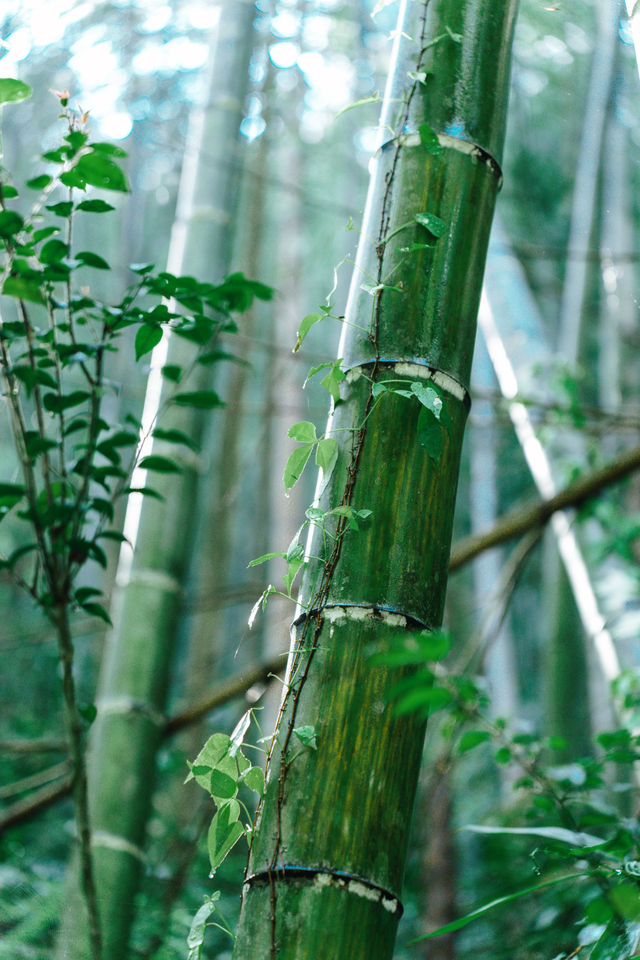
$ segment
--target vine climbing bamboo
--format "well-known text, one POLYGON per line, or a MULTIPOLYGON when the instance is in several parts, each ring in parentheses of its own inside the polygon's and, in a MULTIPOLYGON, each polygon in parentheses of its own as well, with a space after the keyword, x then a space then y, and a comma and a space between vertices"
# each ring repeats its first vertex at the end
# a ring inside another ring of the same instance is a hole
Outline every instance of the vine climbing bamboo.
MULTIPOLYGON (((279 720, 267 764, 265 796, 256 814, 234 960, 283 960, 390 957, 402 908, 400 894, 410 818, 423 743, 428 696, 422 688, 415 709, 402 714, 389 706, 390 690, 400 682, 410 691, 415 667, 396 669, 376 663, 371 653, 387 651, 409 631, 438 629, 442 616, 462 434, 469 404, 468 383, 485 255, 495 199, 500 183, 512 32, 517 0, 435 0, 402 4, 381 123, 387 139, 374 168, 341 343, 335 389, 341 391, 316 455, 325 474, 310 517, 312 527, 279 720), (372 516, 355 532, 352 523, 355 510, 372 516)), ((317 441, 298 425, 291 435, 308 445, 317 441)))

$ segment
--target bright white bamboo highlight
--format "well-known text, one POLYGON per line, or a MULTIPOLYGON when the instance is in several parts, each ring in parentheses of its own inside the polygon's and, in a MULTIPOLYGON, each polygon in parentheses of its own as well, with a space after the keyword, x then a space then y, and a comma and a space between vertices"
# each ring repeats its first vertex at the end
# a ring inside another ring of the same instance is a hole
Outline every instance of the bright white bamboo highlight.
MULTIPOLYGON (((557 492, 548 457, 536 435, 527 408, 515 399, 518 391, 517 377, 495 323, 488 296, 483 289, 478 320, 496 375, 500 389, 504 397, 509 400, 509 414, 529 468, 539 493, 547 500, 557 492)), ((593 645, 604 675, 609 682, 619 675, 621 667, 611 635, 607 629, 605 620, 599 610, 587 568, 566 512, 558 512, 551 517, 551 525, 557 540, 558 548, 570 582, 583 626, 593 645)))

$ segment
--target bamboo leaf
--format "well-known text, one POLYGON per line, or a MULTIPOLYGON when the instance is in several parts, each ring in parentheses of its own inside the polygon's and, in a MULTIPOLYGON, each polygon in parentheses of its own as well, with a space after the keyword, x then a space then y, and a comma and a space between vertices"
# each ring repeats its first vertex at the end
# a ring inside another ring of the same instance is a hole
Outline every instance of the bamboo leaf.
POLYGON ((179 405, 202 409, 212 409, 225 406, 216 392, 209 390, 200 390, 198 391, 187 392, 178 394, 174 397, 173 402, 179 405))
POLYGON ((414 943, 458 930, 497 907, 543 889, 556 885, 592 875, 589 871, 565 876, 546 881, 513 893, 495 899, 460 918, 436 930, 413 939, 409 943, 414 943))
POLYGON ((144 469, 166 474, 177 473, 181 473, 181 467, 172 459, 158 455, 153 454, 143 458, 140 462, 139 466, 144 469))
POLYGON ((152 435, 155 439, 170 443, 183 445, 196 452, 199 450, 198 444, 184 432, 176 428, 169 429, 159 428, 155 428, 152 435))
POLYGON ((544 838, 561 842, 574 847, 594 847, 606 842, 601 838, 582 832, 578 832, 559 827, 543 827, 510 828, 497 826, 470 825, 464 828, 476 833, 492 834, 518 835, 544 838))

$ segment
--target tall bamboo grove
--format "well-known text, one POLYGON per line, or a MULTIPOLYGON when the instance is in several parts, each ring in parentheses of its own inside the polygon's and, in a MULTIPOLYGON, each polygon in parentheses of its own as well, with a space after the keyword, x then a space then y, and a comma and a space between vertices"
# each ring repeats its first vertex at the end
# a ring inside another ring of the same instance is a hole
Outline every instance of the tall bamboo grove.
POLYGON ((512 36, 517 0, 430 0, 402 4, 381 122, 387 141, 379 153, 373 173, 340 350, 346 377, 326 431, 339 445, 337 467, 314 509, 329 510, 340 505, 373 512, 368 524, 355 533, 341 516, 334 542, 316 526, 307 549, 307 564, 294 631, 281 713, 268 764, 266 793, 256 818, 234 960, 325 960, 391 957, 402 906, 399 896, 426 724, 417 713, 400 716, 390 707, 388 693, 403 675, 397 667, 372 665, 370 651, 391 647, 410 631, 440 627, 443 610, 461 444, 469 403, 468 386, 485 257, 495 200, 500 184, 512 36), (300 742, 300 730, 315 733, 315 749, 300 742))

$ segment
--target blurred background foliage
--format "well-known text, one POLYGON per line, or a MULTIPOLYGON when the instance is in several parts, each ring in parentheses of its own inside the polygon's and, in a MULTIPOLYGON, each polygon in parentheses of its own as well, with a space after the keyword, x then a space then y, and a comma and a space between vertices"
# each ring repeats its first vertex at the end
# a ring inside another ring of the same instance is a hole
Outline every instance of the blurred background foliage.
MULTIPOLYGON (((251 558, 286 548, 312 496, 312 476, 287 500, 281 486, 290 423, 309 418, 321 426, 327 413, 326 393, 313 382, 301 389, 308 367, 335 355, 340 323, 317 323, 300 353, 291 353, 300 319, 330 299, 341 316, 366 193, 368 161, 380 140, 376 124, 395 15, 393 3, 373 17, 370 0, 257 0, 243 61, 238 136, 231 142, 204 138, 197 149, 200 167, 188 223, 215 223, 216 185, 234 168, 231 220, 224 225, 226 266, 274 286, 277 296, 242 320, 232 348, 249 363, 211 374, 229 407, 216 413, 200 482, 211 507, 190 551, 172 670, 168 716, 230 675, 286 649, 291 605, 276 600, 248 631, 248 613, 267 584, 281 582, 281 563, 248 568, 251 558), (215 583, 202 576, 217 557, 215 583), (358 99, 372 101, 340 113, 358 99)), ((517 26, 503 189, 498 208, 501 226, 491 251, 493 289, 503 306, 504 341, 517 369, 521 393, 559 484, 638 442, 640 411, 637 393, 640 341, 637 313, 640 123, 638 74, 627 20, 599 0, 523 0, 517 26), (603 5, 615 14, 613 58, 605 78, 603 130, 585 158, 585 136, 599 124, 589 95, 596 55, 603 44, 603 5), (562 351, 570 263, 585 265, 580 308, 577 356, 562 351), (580 200, 593 210, 587 235, 572 234, 575 183, 595 148, 595 178, 580 200), (519 320, 532 308, 537 314, 535 350, 519 320)), ((54 88, 89 112, 92 135, 124 146, 131 189, 100 235, 86 238, 113 265, 112 287, 94 293, 116 301, 130 279, 128 263, 166 263, 199 121, 216 99, 216 35, 231 6, 199 0, 136 0, 11 0, 0 11, 0 73, 29 82, 33 98, 2 113, 3 164, 21 184, 60 133, 54 88)), ((399 960, 568 956, 579 940, 574 890, 554 890, 484 919, 453 938, 409 946, 410 937, 532 879, 531 842, 457 832, 463 823, 495 821, 501 805, 505 823, 516 823, 525 803, 510 777, 481 750, 441 765, 437 736, 428 748, 404 895, 406 908, 397 948, 399 960)), ((485 683, 518 729, 550 735, 559 722, 571 759, 589 750, 588 724, 602 730, 613 716, 601 666, 568 584, 551 570, 554 539, 549 532, 518 570, 517 583, 492 596, 508 551, 456 573, 449 584, 448 623, 456 646, 482 641, 499 659, 484 656, 485 683)), ((193 783, 181 788, 186 762, 212 729, 232 729, 245 706, 238 699, 205 718, 194 731, 165 739, 158 762, 144 878, 138 898, 131 956, 160 959, 184 955, 190 919, 212 885, 193 783)), ((56 647, 43 619, 0 572, 0 622, 2 781, 0 800, 7 812, 66 777, 56 647), (52 740, 39 752, 17 752, 15 741, 52 740)), ((0 960, 44 960, 52 955, 64 898, 64 878, 73 838, 71 801, 65 797, 16 819, 0 836, 0 960)), ((579 539, 600 609, 614 638, 629 706, 635 699, 633 671, 638 669, 640 490, 637 478, 604 493, 580 512, 579 539)), ((534 486, 493 373, 479 350, 475 399, 467 436, 456 518, 456 537, 485 528, 504 510, 533 498, 534 486)), ((77 680, 83 702, 93 702, 105 635, 102 621, 76 617, 77 680)), ((145 384, 124 352, 112 371, 118 402, 141 410, 145 384)), ((244 853, 235 851, 215 878, 225 916, 236 916, 244 853)), ((183 271, 219 281, 220 259, 203 241, 195 267, 189 254, 183 271)), ((264 706, 261 722, 267 732, 277 696, 260 682, 248 691, 248 701, 264 706)), ((211 930, 203 955, 223 960, 231 955, 230 938, 211 930)), ((12 460, 9 424, 0 400, 1 474, 12 460)), ((8 521, 2 528, 2 550, 15 549, 18 532, 8 521)), ((111 595, 117 556, 99 583, 111 595)))

